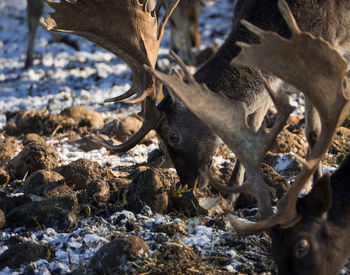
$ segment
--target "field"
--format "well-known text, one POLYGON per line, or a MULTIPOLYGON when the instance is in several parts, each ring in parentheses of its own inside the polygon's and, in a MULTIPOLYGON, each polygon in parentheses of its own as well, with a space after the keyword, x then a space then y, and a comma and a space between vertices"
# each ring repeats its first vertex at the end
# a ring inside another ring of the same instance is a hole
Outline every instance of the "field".
MULTIPOLYGON (((119 274, 276 274, 276 269, 270 254, 271 241, 266 233, 243 237, 234 232, 223 214, 216 210, 203 208, 189 190, 180 187, 176 170, 169 165, 158 166, 158 160, 148 155, 156 154, 159 142, 154 132, 127 153, 113 155, 93 141, 92 137, 101 132, 105 138, 121 142, 140 127, 141 121, 137 115, 140 106, 123 103, 103 103, 107 99, 120 95, 131 87, 131 73, 127 66, 115 56, 80 38, 71 36, 79 45, 78 51, 66 45, 55 42, 52 36, 40 27, 36 38, 34 66, 23 69, 27 44, 26 0, 0 1, 0 206, 6 217, 6 224, 0 232, 0 274, 108 274, 112 272, 119 274)), ((296 109, 264 160, 262 171, 276 203, 298 172, 301 166, 295 160, 295 154, 304 158, 308 147, 304 135, 304 101, 300 93, 284 85, 296 109)), ((202 9, 200 26, 203 42, 201 49, 223 42, 230 29, 234 5, 232 0, 217 0, 214 6, 202 9)), ((329 152, 323 158, 324 172, 335 171, 350 149, 350 124, 348 119, 337 132, 329 152)), ((222 144, 212 159, 212 170, 216 172, 222 182, 227 181, 236 161, 235 155, 222 144)), ((234 209, 227 201, 221 200, 224 212, 233 212, 241 218, 255 221, 257 217, 256 203, 251 197, 241 196, 234 209)), ((169 54, 170 34, 167 28, 159 53, 158 64, 161 69, 168 69, 174 62, 169 54)), ((274 108, 272 105, 265 121, 268 128, 274 118, 274 108)), ((339 274, 350 274, 349 262, 339 274)), ((218 193, 211 189, 214 198, 218 198, 218 193)))

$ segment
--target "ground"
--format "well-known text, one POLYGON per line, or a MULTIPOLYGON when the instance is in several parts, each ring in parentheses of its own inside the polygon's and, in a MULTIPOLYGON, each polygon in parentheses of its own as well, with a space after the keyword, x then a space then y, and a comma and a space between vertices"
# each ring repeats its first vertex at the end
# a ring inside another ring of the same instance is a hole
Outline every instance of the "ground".
MULTIPOLYGON (((92 141, 91 137, 99 133, 119 141, 134 132, 141 123, 136 114, 139 110, 138 106, 123 104, 103 104, 104 100, 121 94, 131 87, 130 72, 124 63, 111 54, 84 40, 74 37, 80 47, 79 51, 55 42, 51 36, 41 28, 37 33, 34 66, 23 70, 27 40, 27 33, 25 9, 26 0, 0 1, 0 132, 0 224, 6 219, 6 224, 0 233, 0 274, 83 274, 102 273, 141 274, 276 274, 276 269, 270 254, 270 238, 264 233, 243 238, 234 232, 223 214, 208 213, 185 203, 195 199, 192 193, 178 187, 178 178, 173 168, 155 168, 150 165, 148 154, 158 148, 158 140, 154 134, 149 136, 141 144, 124 154, 110 155, 108 151, 92 141), (110 253, 117 256, 109 258, 110 253)), ((262 166, 264 178, 269 184, 275 199, 280 198, 301 167, 295 160, 295 154, 305 158, 307 148, 304 136, 303 99, 298 92, 287 90, 297 109, 267 155, 262 166)), ((230 27, 233 5, 231 0, 217 0, 212 8, 203 9, 200 28, 203 38, 203 48, 215 43, 221 44, 230 27)), ((334 142, 323 160, 325 171, 332 171, 337 168, 350 148, 350 123, 346 120, 342 127, 337 131, 334 142)), ((213 159, 213 169, 223 181, 227 180, 236 160, 234 154, 222 145, 213 159)), ((255 220, 257 212, 254 201, 250 198, 240 198, 237 204, 235 214, 243 218, 255 220)), ((169 34, 166 30, 159 57, 159 66, 166 67, 172 62, 169 56, 169 34)), ((272 107, 265 124, 269 127, 274 116, 272 107)), ((342 270, 342 274, 349 274, 349 264, 342 270)), ((234 211, 230 205, 226 205, 227 211, 234 211)))

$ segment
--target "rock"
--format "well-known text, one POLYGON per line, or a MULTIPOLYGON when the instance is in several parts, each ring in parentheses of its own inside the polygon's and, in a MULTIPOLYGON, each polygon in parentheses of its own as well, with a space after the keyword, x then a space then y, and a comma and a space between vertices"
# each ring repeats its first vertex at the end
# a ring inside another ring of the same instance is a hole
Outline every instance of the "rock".
POLYGON ((158 213, 165 213, 167 210, 169 201, 168 197, 168 193, 172 185, 179 181, 177 175, 165 169, 157 168, 152 169, 148 167, 140 166, 135 173, 134 171, 132 182, 127 193, 127 202, 126 209, 132 211, 136 213, 140 212, 145 205, 151 207, 152 211, 158 213))
MULTIPOLYGON (((142 124, 142 120, 137 116, 133 115, 118 119, 120 120, 114 120, 103 127, 102 132, 103 133, 109 136, 116 137, 119 141, 123 142, 130 138, 133 135, 139 130, 142 124)), ((140 143, 144 143, 148 144, 151 142, 151 138, 155 138, 155 133, 156 132, 152 131, 146 135, 140 143)))
POLYGON ((61 114, 67 116, 71 118, 80 126, 85 126, 89 127, 93 129, 100 129, 102 128, 104 124, 104 120, 101 114, 93 110, 91 110, 83 106, 74 106, 67 108, 62 111, 61 114))
POLYGON ((90 265, 94 272, 98 274, 116 274, 126 268, 125 266, 128 262, 146 258, 150 256, 148 245, 141 239, 135 236, 128 237, 120 238, 114 240, 100 248, 95 255, 91 258, 90 265))
POLYGON ((46 144, 46 143, 45 139, 38 135, 39 134, 33 133, 29 133, 25 135, 23 139, 23 142, 22 142, 24 146, 25 146, 30 143, 32 142, 46 144))
POLYGON ((265 157, 264 159, 264 163, 270 166, 275 170, 281 175, 289 179, 293 178, 300 172, 302 165, 298 162, 294 158, 293 154, 289 154, 281 155, 269 152, 268 152, 265 157))
POLYGON ((10 160, 7 166, 11 178, 16 179, 22 179, 28 171, 28 175, 36 171, 41 169, 45 169, 49 170, 57 167, 59 158, 53 146, 40 143, 36 143, 32 142, 27 145, 17 156, 10 160))
POLYGON ((70 199, 65 197, 57 197, 37 202, 33 202, 21 205, 13 209, 6 215, 7 221, 7 225, 10 227, 24 227, 28 229, 38 229, 42 230, 46 227, 51 227, 57 230, 66 230, 70 228, 75 225, 76 221, 76 217, 74 213, 76 211, 74 202, 70 199))
POLYGON ((16 244, 12 245, 0 255, 0 270, 7 266, 10 268, 19 268, 23 264, 29 263, 40 259, 44 259, 49 260, 54 259, 55 255, 55 249, 49 245, 41 245, 29 242, 21 244, 16 244))

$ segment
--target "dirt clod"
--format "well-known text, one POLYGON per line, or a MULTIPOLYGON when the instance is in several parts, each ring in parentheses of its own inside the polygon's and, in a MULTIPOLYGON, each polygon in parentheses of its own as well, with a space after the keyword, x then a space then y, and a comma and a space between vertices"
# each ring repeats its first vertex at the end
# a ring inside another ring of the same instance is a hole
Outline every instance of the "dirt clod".
POLYGON ((108 174, 108 169, 100 165, 99 163, 84 159, 79 159, 68 164, 57 168, 56 167, 55 171, 62 175, 65 179, 67 185, 73 187, 74 190, 86 189, 89 184, 94 181, 107 178, 108 174))
POLYGON ((121 272, 127 269, 126 265, 128 262, 143 259, 149 257, 149 249, 147 244, 143 240, 139 238, 134 236, 129 236, 131 237, 119 238, 114 240, 100 248, 97 252, 91 259, 90 263, 90 267, 98 274, 108 274, 121 272))
POLYGON ((150 206, 153 212, 160 213, 165 213, 168 209, 169 198, 168 197, 168 192, 172 186, 178 181, 177 175, 165 169, 157 168, 152 169, 148 167, 142 166, 135 171, 133 175, 133 179, 128 191, 127 196, 127 202, 126 209, 132 211, 136 213, 140 212, 142 208, 146 205, 150 206))
POLYGON ((7 169, 12 179, 22 179, 28 172, 28 175, 38 170, 42 169, 46 169, 50 170, 58 166, 58 162, 59 158, 53 146, 40 143, 35 143, 33 142, 28 144, 24 148, 19 154, 8 162, 7 169))
POLYGON ((45 259, 49 260, 54 258, 55 252, 54 248, 48 245, 41 245, 29 242, 21 244, 16 244, 12 245, 0 255, 0 270, 8 265, 11 268, 19 268, 23 264, 38 260, 39 259, 45 259))

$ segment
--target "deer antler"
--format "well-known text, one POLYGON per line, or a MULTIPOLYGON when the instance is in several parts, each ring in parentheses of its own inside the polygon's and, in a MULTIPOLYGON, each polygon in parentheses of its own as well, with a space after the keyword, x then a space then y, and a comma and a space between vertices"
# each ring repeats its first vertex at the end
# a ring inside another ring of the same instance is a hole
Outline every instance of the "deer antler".
POLYGON ((172 53, 176 60, 183 70, 187 78, 189 84, 187 84, 176 76, 164 74, 149 67, 145 66, 147 70, 168 87, 182 100, 187 107, 211 128, 216 133, 220 136, 223 140, 237 156, 247 170, 247 177, 248 179, 244 185, 229 191, 240 192, 244 191, 252 193, 258 200, 260 207, 260 215, 264 217, 268 216, 272 214, 271 199, 265 183, 260 173, 260 165, 267 151, 284 125, 289 115, 294 109, 289 103, 287 95, 283 93, 279 94, 274 92, 270 89, 262 76, 263 85, 267 85, 267 89, 272 99, 275 103, 279 111, 273 128, 269 133, 265 133, 261 128, 258 132, 253 131, 247 124, 247 112, 245 103, 233 100, 220 93, 214 93, 207 88, 204 84, 197 83, 184 64, 179 57, 172 53), (254 149, 254 154, 251 153, 254 149))
POLYGON ((201 6, 208 7, 212 6, 215 2, 215 0, 206 1, 204 0, 197 0, 200 2, 201 6))
POLYGON ((349 80, 346 76, 347 63, 343 57, 327 42, 320 38, 315 38, 311 34, 300 31, 292 14, 285 0, 279 0, 278 6, 292 33, 292 38, 287 40, 274 33, 261 30, 246 21, 241 21, 248 29, 260 38, 262 44, 254 45, 248 45, 242 42, 236 43, 243 49, 237 58, 232 60, 232 64, 236 65, 253 66, 262 70, 269 71, 300 90, 310 99, 320 115, 322 126, 320 136, 312 151, 309 161, 305 163, 295 182, 278 204, 278 210, 276 214, 255 224, 242 224, 231 217, 231 221, 236 230, 244 234, 252 234, 269 228, 275 225, 288 226, 297 220, 296 204, 300 192, 316 168, 322 157, 327 151, 333 137, 336 127, 343 121, 350 110, 350 93, 349 80))
POLYGON ((156 128, 159 124, 163 116, 157 109, 155 104, 156 90, 155 79, 143 69, 142 65, 146 64, 154 69, 156 62, 158 53, 158 49, 162 38, 165 25, 169 17, 179 1, 180 0, 168 0, 165 6, 160 1, 152 12, 147 12, 147 0, 142 3, 137 0, 62 0, 58 3, 51 0, 47 0, 48 4, 56 11, 45 19, 49 30, 72 33, 82 37, 108 50, 127 63, 132 72, 133 84, 131 88, 124 94, 115 98, 106 100, 106 102, 116 101, 128 98, 136 94, 136 98, 129 102, 134 103, 144 101, 143 108, 144 123, 137 133, 122 145, 112 146, 103 140, 99 140, 101 144, 117 152, 122 152, 128 150, 133 147, 151 130, 156 128), (162 5, 165 9, 165 13, 161 20, 158 17, 158 12, 162 5))

